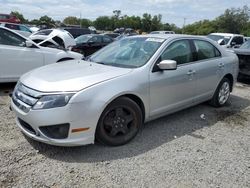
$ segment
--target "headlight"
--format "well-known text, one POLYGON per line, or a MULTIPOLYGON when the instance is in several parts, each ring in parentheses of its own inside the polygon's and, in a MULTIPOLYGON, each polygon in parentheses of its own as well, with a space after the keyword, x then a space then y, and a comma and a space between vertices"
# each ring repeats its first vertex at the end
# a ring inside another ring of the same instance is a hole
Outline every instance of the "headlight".
POLYGON ((40 109, 47 109, 51 108, 62 107, 66 105, 69 102, 70 98, 75 94, 69 93, 71 94, 59 94, 43 96, 40 98, 34 106, 33 109, 37 110, 40 109))

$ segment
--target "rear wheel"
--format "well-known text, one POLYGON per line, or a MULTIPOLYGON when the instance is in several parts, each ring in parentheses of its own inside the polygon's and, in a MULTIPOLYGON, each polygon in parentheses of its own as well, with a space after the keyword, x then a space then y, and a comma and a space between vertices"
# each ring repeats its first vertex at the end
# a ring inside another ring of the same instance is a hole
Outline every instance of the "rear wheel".
POLYGON ((230 87, 231 89, 231 84, 228 78, 223 78, 218 86, 214 95, 211 101, 210 102, 213 106, 218 107, 224 106, 227 102, 230 96, 230 91, 231 93, 230 87))
POLYGON ((96 139, 100 142, 104 144, 112 146, 116 146, 125 144, 134 138, 140 129, 142 124, 142 115, 141 111, 139 107, 135 102, 130 99, 125 97, 122 97, 115 100, 109 105, 106 108, 103 112, 99 120, 96 131, 96 139))

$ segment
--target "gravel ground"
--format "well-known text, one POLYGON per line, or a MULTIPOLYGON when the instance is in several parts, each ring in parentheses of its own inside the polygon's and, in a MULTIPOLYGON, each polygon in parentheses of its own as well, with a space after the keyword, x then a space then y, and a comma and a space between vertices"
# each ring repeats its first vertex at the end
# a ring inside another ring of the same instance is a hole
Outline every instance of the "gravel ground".
POLYGON ((14 85, 0 85, 0 187, 96 187, 210 187, 250 187, 250 85, 238 83, 230 99, 230 104, 225 107, 217 109, 205 104, 200 105, 162 118, 146 124, 144 128, 136 138, 128 144, 120 147, 106 147, 98 144, 80 147, 68 148, 50 146, 36 142, 24 137, 15 125, 13 112, 9 111, 9 105, 10 101, 7 90, 11 90, 14 85))

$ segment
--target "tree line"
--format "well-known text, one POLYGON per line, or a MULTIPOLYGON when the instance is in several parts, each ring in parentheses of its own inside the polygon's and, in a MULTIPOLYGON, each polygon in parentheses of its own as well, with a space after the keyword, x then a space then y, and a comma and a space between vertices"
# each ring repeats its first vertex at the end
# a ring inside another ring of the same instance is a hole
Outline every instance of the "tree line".
POLYGON ((181 28, 176 26, 175 24, 163 23, 162 19, 162 15, 153 15, 146 13, 143 14, 142 17, 138 16, 134 16, 122 15, 122 12, 119 10, 114 10, 112 16, 101 16, 92 21, 88 19, 84 18, 79 18, 72 16, 67 17, 62 21, 56 21, 46 15, 41 17, 38 19, 29 20, 25 19, 23 15, 16 11, 10 13, 14 15, 20 19, 22 23, 38 25, 45 24, 53 26, 74 25, 79 25, 82 27, 86 27, 93 26, 99 30, 113 30, 121 27, 134 29, 140 32, 150 32, 156 30, 171 30, 177 33, 193 34, 198 35, 206 35, 213 32, 226 32, 230 33, 243 34, 250 37, 250 10, 247 5, 243 7, 241 8, 236 8, 226 9, 224 13, 212 20, 202 20, 185 26, 181 28))

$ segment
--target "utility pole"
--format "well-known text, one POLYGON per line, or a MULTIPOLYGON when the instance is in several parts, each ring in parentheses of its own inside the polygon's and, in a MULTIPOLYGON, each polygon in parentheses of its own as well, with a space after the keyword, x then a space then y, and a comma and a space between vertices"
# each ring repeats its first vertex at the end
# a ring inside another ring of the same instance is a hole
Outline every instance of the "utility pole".
POLYGON ((81 22, 82 19, 82 15, 80 11, 80 28, 82 28, 82 20, 81 22))
POLYGON ((186 23, 186 19, 188 19, 184 17, 183 27, 182 30, 182 34, 184 34, 184 30, 186 23))

